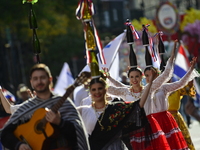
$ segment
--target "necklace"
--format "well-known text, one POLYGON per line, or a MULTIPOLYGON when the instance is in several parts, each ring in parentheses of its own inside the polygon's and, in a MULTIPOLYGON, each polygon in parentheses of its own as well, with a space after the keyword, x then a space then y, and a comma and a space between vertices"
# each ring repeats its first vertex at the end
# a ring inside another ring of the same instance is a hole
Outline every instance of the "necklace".
MULTIPOLYGON (((99 114, 100 116, 99 118, 98 114, 99 112, 96 110, 95 103, 93 107, 94 108, 96 117, 99 124, 101 128, 101 131, 105 130, 104 129, 104 127, 101 122, 102 122, 103 116, 104 118, 105 111, 107 104, 106 102, 104 106, 103 108, 104 108, 102 112, 102 114, 99 114)), ((98 107, 97 109, 99 109, 98 107)), ((102 108, 101 107, 101 109, 102 109, 102 108)))
POLYGON ((98 107, 94 104, 95 109, 100 109, 104 108, 106 104, 102 105, 104 106, 98 107))
POLYGON ((143 87, 141 87, 141 90, 137 92, 134 92, 134 89, 132 87, 128 90, 130 90, 131 97, 132 96, 136 99, 142 98, 141 97, 141 96, 143 92, 143 87), (135 95, 138 93, 139 93, 139 95, 135 95))

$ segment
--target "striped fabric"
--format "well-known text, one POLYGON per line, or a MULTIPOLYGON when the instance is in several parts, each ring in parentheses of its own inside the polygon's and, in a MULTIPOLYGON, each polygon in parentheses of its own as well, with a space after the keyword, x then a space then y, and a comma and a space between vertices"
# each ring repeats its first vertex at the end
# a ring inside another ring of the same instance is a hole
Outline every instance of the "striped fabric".
MULTIPOLYGON (((77 141, 77 150, 87 150, 91 149, 89 147, 87 135, 85 131, 85 128, 82 120, 73 103, 70 99, 69 100, 68 98, 59 110, 63 120, 65 120, 69 121, 73 123, 76 129, 77 141)), ((14 113, 5 125, 4 127, 12 123, 15 124, 20 122, 23 123, 30 119, 35 110, 36 110, 39 108, 51 108, 52 105, 60 99, 60 96, 58 96, 54 95, 53 97, 48 100, 42 100, 36 97, 28 100, 24 102, 22 106, 14 113)))

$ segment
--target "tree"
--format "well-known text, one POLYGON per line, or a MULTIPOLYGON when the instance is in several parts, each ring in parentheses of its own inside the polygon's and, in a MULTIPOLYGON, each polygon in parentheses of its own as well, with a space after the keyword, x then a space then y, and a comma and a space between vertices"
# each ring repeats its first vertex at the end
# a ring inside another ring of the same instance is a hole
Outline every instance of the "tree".
MULTIPOLYGON (((60 71, 64 62, 70 62, 72 57, 76 56, 82 58, 83 58, 84 44, 84 40, 82 26, 80 21, 76 19, 75 14, 75 10, 77 6, 78 2, 74 1, 67 1, 63 0, 57 1, 39 1, 33 6, 36 16, 38 25, 37 34, 40 41, 41 49, 41 62, 46 64, 50 66, 52 73, 54 77, 59 74, 60 71)), ((2 58, 7 57, 7 49, 3 46, 9 42, 12 44, 9 50, 13 55, 9 58, 11 67, 6 69, 11 69, 12 79, 13 80, 4 78, 2 81, 11 84, 13 84, 15 88, 19 83, 24 82, 22 76, 24 76, 21 71, 21 67, 19 55, 19 50, 22 56, 21 58, 24 65, 25 79, 26 84, 29 83, 28 72, 31 66, 35 63, 33 57, 34 56, 31 43, 32 36, 32 32, 29 26, 28 17, 29 11, 29 7, 26 2, 24 5, 21 1, 2 1, 0 6, 0 10, 1 14, 5 14, 0 18, 0 27, 1 51, 3 52, 0 57, 2 58), (5 29, 9 29, 9 38, 5 29)), ((3 71, 2 79, 7 75, 6 70, 4 66, 8 66, 8 62, 4 61, 0 66, 0 70, 3 71)))

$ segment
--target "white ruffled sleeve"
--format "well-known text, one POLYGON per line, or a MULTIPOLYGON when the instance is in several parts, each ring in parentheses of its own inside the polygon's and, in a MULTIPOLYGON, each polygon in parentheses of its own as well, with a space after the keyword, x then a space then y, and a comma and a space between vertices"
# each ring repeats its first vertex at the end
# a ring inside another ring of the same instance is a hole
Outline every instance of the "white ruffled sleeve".
POLYGON ((190 68, 186 74, 178 81, 172 83, 168 83, 164 85, 163 84, 163 89, 164 89, 166 94, 170 94, 172 92, 182 88, 188 84, 188 82, 192 80, 196 77, 200 77, 200 74, 195 70, 197 69, 192 69, 190 68))
POLYGON ((125 97, 125 94, 128 89, 129 88, 123 87, 121 87, 109 86, 107 91, 109 95, 110 94, 115 96, 119 96, 124 95, 125 97))
POLYGON ((114 79, 110 76, 108 80, 108 84, 112 86, 121 87, 128 87, 128 86, 114 79))

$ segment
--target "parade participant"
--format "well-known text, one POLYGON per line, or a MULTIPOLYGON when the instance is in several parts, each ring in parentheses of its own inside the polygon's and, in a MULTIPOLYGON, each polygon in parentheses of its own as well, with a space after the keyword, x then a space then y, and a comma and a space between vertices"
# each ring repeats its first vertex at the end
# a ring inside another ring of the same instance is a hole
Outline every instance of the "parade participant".
MULTIPOLYGON (((7 112, 5 113, 12 114, 19 108, 21 104, 15 104, 9 101, 4 95, 1 86, 0 89, 0 99, 5 110, 7 112)), ((24 96, 23 101, 28 100, 29 97, 34 97, 34 94, 29 90, 31 89, 26 89, 26 91, 22 90, 24 91, 21 91, 22 92, 24 96), (26 93, 26 94, 24 93, 25 91, 26 93), (28 95, 30 96, 27 96, 28 95), (28 99, 25 99, 26 98, 28 99)), ((19 91, 16 93, 20 94, 20 91, 19 91)), ((18 100, 17 102, 19 102, 18 100)))
POLYGON ((168 104, 169 102, 168 110, 173 116, 177 123, 185 139, 190 150, 195 150, 188 128, 183 118, 183 117, 179 111, 181 103, 181 98, 182 100, 183 95, 188 95, 192 97, 194 97, 196 92, 195 93, 195 88, 193 84, 193 80, 189 82, 188 85, 183 88, 182 88, 171 93, 168 98, 168 104))
POLYGON ((0 97, 1 103, 6 113, 11 114, 11 112, 10 107, 14 104, 8 100, 4 95, 2 89, 1 85, 0 88, 0 97))
MULTIPOLYGON (((153 140, 151 142, 151 146, 147 149, 158 150, 163 149, 170 150, 170 148, 163 131, 162 132, 161 128, 158 123, 154 119, 150 118, 148 118, 150 122, 151 126, 153 130, 154 136, 152 135, 153 136, 153 140)), ((116 87, 112 86, 109 86, 108 89, 108 93, 114 95, 118 96, 122 98, 123 97, 125 101, 135 101, 137 97, 132 94, 131 95, 130 91, 127 86, 121 87, 117 87, 117 83, 116 85, 115 83, 116 87), (130 93, 128 96, 128 94, 127 93, 130 93), (126 89, 126 92, 125 91, 126 89), (128 97, 129 95, 129 98, 128 97)), ((162 76, 161 76, 154 80, 150 92, 151 93, 157 89, 165 80, 162 76)), ((138 148, 136 143, 138 142, 138 136, 139 138, 142 134, 143 133, 135 135, 134 134, 130 135, 132 148, 135 149, 137 149, 138 148)), ((164 73, 162 74, 168 75, 171 69, 173 62, 174 55, 172 55, 167 64, 167 66, 164 73)), ((144 105, 145 112, 149 110, 151 105, 148 105, 147 102, 144 105)), ((158 74, 159 73, 155 73, 155 67, 154 69, 154 73, 157 78, 158 74)), ((143 89, 139 94, 141 95, 143 91, 143 89)), ((151 101, 148 99, 151 99, 149 96, 147 101, 151 101)), ((106 71, 105 68, 104 70, 106 71)), ((110 77, 109 79, 111 79, 110 77)), ((113 81, 112 83, 114 83, 113 81)), ((140 140, 139 142, 141 142, 140 140)), ((130 80, 131 82, 131 79, 130 80)), ((116 84, 116 81, 115 82, 116 84)))
MULTIPOLYGON (((193 83, 193 81, 190 81, 186 87, 185 85, 185 87, 175 91, 174 92, 172 87, 172 91, 173 91, 168 98, 168 102, 169 106, 168 107, 168 111, 172 114, 176 121, 180 129, 181 130, 184 137, 190 150, 194 150, 194 146, 190 137, 190 135, 185 122, 184 121, 182 116, 178 111, 180 108, 180 106, 182 95, 187 94, 189 94, 189 89, 190 91, 190 92, 194 97, 195 93, 193 83), (187 87, 187 91, 186 89, 187 87)), ((161 32, 159 32, 158 39, 159 40, 158 47, 159 52, 161 59, 160 70, 163 71, 164 71, 165 67, 165 63, 163 55, 165 52, 165 48, 162 39, 161 35, 162 36, 161 32)), ((168 83, 171 83, 172 79, 173 78, 171 78, 168 83)), ((177 84, 176 82, 175 84, 177 84)))
MULTIPOLYGON (((164 133, 156 120, 151 118, 148 118, 151 124, 151 126, 153 130, 153 134, 152 136, 153 138, 151 142, 151 146, 148 147, 148 149, 152 149, 157 150, 163 149, 170 150, 170 148, 166 138, 164 135, 164 133)), ((159 76, 159 73, 157 69, 153 67, 152 66, 152 60, 151 62, 146 61, 146 65, 151 67, 148 67, 148 69, 151 69, 155 70, 152 72, 155 74, 155 78, 156 78, 153 82, 150 92, 150 95, 159 88, 162 84, 168 80, 166 77, 167 76, 173 72, 171 69, 173 65, 174 56, 176 44, 176 42, 173 50, 171 56, 168 61, 167 64, 165 71, 164 70, 163 75, 159 76)), ((139 89, 141 90, 139 93, 135 93, 131 94, 131 92, 127 86, 120 87, 120 84, 116 84, 117 82, 115 81, 114 83, 113 81, 110 77, 109 79, 110 81, 115 84, 116 87, 109 86, 108 89, 108 93, 111 94, 124 98, 125 101, 134 101, 137 99, 136 95, 137 94, 139 94, 137 96, 140 97, 143 91, 143 90, 139 89)), ((143 142, 141 141, 136 140, 143 135, 142 134, 142 133, 138 134, 134 134, 130 135, 130 139, 131 143, 133 149, 139 149, 136 143, 143 142)), ((151 104, 150 106, 151 101, 151 97, 149 95, 148 99, 144 105, 145 112, 151 110, 151 104)), ((141 87, 139 80, 137 80, 134 82, 134 79, 132 83, 138 83, 134 86, 132 87, 137 87, 137 89, 141 87)), ((135 65, 135 67, 136 68, 131 68, 136 70, 139 72, 137 68, 136 67, 136 57, 133 58, 135 58, 134 60, 135 64, 134 63, 131 63, 131 57, 129 57, 130 59, 130 64, 131 64, 135 65)), ((148 58, 149 54, 148 56, 149 53, 150 52, 146 51, 146 58, 148 58)), ((130 82, 132 81, 130 77, 130 82)), ((151 60, 151 57, 150 59, 147 60, 151 60)), ((108 70, 103 69, 106 71, 108 70)), ((130 68, 129 73, 131 70, 130 68)))
MULTIPOLYGON (((151 82, 147 88, 144 92, 142 97, 140 101, 128 103, 122 102, 113 102, 107 101, 106 97, 107 89, 106 83, 101 74, 99 70, 99 66, 95 51, 96 47, 93 32, 91 28, 91 22, 87 21, 85 24, 86 29, 85 33, 86 41, 86 45, 89 61, 90 70, 91 70, 92 79, 89 85, 89 89, 91 96, 93 104, 88 106, 87 105, 81 106, 77 108, 79 110, 85 124, 86 128, 89 138, 90 148, 93 150, 111 149, 114 150, 123 150, 127 149, 127 148, 120 138, 122 131, 125 126, 132 131, 134 130, 141 129, 141 128, 147 132, 151 130, 150 126, 148 122, 144 111, 142 108, 147 97, 151 84, 151 82), (131 128, 127 127, 131 126, 131 128)), ((140 138, 146 139, 144 143, 140 143, 143 150, 149 141, 149 136, 147 134, 140 138)))
MULTIPOLYGON (((80 106, 87 105, 91 105, 92 103, 92 99, 90 94, 88 97, 84 98, 81 102, 80 106)), ((120 101, 120 99, 119 98, 108 95, 106 95, 107 102, 108 101, 120 101)))
POLYGON ((52 84, 52 77, 49 68, 44 64, 36 64, 31 68, 30 73, 30 82, 32 87, 36 93, 36 97, 30 99, 24 102, 11 117, 4 127, 1 134, 1 141, 4 147, 11 149, 24 150, 22 149, 30 150, 34 148, 41 145, 41 148, 35 148, 36 149, 41 149, 45 146, 49 147, 45 149, 57 149, 62 148, 87 150, 91 148, 89 148, 87 136, 84 127, 83 123, 73 103, 69 98, 64 102, 62 106, 57 108, 59 110, 55 112, 55 106, 57 107, 56 103, 61 101, 59 100, 65 100, 65 98, 54 94, 50 89, 52 84), (58 132, 57 136, 52 139, 48 137, 50 136, 49 131, 54 131, 54 127, 58 132), (40 123, 38 124, 32 122, 34 117, 39 117, 40 123), (20 132, 31 134, 31 136, 20 136, 19 135, 20 132), (23 131, 18 130, 23 126, 23 131), (31 145, 29 141, 31 139, 33 139, 31 145), (37 128, 35 132, 35 124, 37 128), (25 138, 24 137, 30 138, 28 140, 25 138), (43 127, 44 122, 46 126, 43 127), (25 126, 28 125, 28 127, 25 126))
MULTIPOLYGON (((122 130, 128 123, 132 123, 129 132, 133 131, 137 131, 139 129, 143 129, 148 133, 151 129, 146 117, 144 110, 142 108, 147 98, 151 85, 151 80, 143 92, 141 99, 136 102, 124 103, 126 102, 113 102, 107 101, 106 97, 107 87, 105 80, 100 77, 92 79, 89 86, 89 90, 93 101, 93 104, 89 106, 81 106, 77 108, 81 115, 85 124, 87 132, 89 136, 89 139, 91 150, 101 150, 105 149, 120 150, 126 150, 127 148, 120 138, 122 130)), ((146 142, 140 143, 141 150, 145 148, 150 139, 147 133, 146 136, 140 137, 145 139, 146 142)))
POLYGON ((106 75, 109 80, 108 94, 118 96, 124 100, 127 101, 134 101, 141 97, 142 92, 144 88, 142 84, 141 84, 143 76, 142 73, 141 69, 136 67, 132 67, 134 68, 130 68, 127 74, 130 81, 130 86, 128 86, 112 78, 109 74, 109 72, 107 68, 102 68, 104 71, 106 75))
POLYGON ((128 67, 129 69, 127 73, 127 77, 129 78, 130 86, 116 80, 112 78, 109 74, 109 70, 106 68, 101 68, 103 69, 105 74, 109 80, 109 82, 108 93, 112 95, 116 95, 120 97, 122 99, 126 101, 133 101, 138 100, 141 96, 143 89, 144 88, 141 83, 143 76, 142 70, 138 67, 137 60, 134 50, 132 46, 132 45, 134 41, 133 36, 133 32, 131 29, 131 24, 127 18, 127 23, 126 21, 127 27, 126 33, 127 43, 128 43, 130 47, 129 60, 130 66, 128 67))
MULTIPOLYGON (((199 74, 194 70, 194 66, 196 62, 196 58, 192 58, 194 59, 191 62, 191 66, 186 75, 178 81, 177 82, 169 83, 164 82, 152 95, 152 99, 148 99, 146 103, 147 104, 149 109, 145 109, 148 119, 152 118, 156 120, 160 126, 163 132, 164 132, 168 142, 171 149, 188 149, 187 143, 186 142, 174 118, 167 110, 168 108, 168 97, 170 93, 179 89, 186 85, 188 82, 199 76, 199 74)), ((167 79, 172 77, 172 74, 168 74, 167 77, 164 73, 167 68, 165 70, 160 76, 167 79)), ((148 67, 144 72, 145 75, 147 79, 147 84, 148 82, 148 67)), ((158 76, 154 81, 157 80, 158 76)), ((173 70, 173 65, 171 69, 173 70)))
POLYGON ((9 108, 9 105, 6 103, 9 103, 14 104, 15 100, 15 98, 13 94, 4 88, 3 89, 0 85, 0 129, 2 129, 5 123, 9 119, 10 115, 7 111, 6 108, 9 108), (5 103, 4 104, 4 100, 5 98, 7 102, 5 103))
POLYGON ((30 94, 29 93, 30 89, 24 84, 20 83, 22 84, 19 84, 17 89, 18 89, 16 93, 17 97, 17 102, 16 100, 15 104, 19 104, 22 103, 30 98, 30 94))

